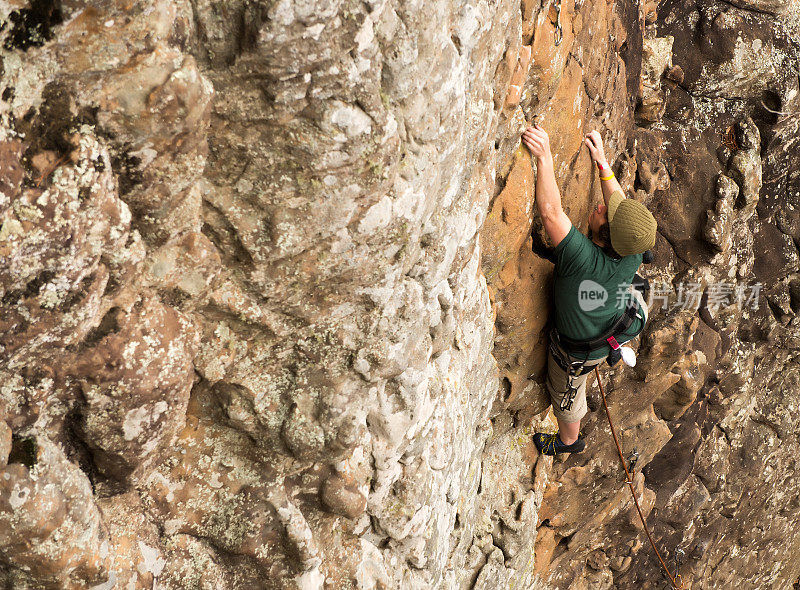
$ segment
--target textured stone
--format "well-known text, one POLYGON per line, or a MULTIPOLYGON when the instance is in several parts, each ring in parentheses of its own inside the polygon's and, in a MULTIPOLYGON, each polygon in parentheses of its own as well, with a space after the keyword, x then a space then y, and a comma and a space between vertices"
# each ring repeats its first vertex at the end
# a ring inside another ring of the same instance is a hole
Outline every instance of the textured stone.
POLYGON ((637 114, 646 121, 654 122, 660 119, 663 115, 665 107, 665 99, 661 84, 662 77, 668 69, 672 68, 672 47, 675 40, 671 35, 663 38, 651 38, 643 40, 642 55, 642 92, 641 101, 637 108, 637 114))
POLYGON ((33 585, 48 585, 52 587, 75 588, 101 584, 108 580, 113 559, 109 549, 109 540, 100 512, 94 500, 90 483, 84 474, 48 439, 29 439, 32 448, 11 461, 0 473, 0 546, 10 568, 3 573, 4 581, 12 587, 29 587, 33 585))
POLYGON ((109 544, 115 559, 115 574, 109 579, 114 581, 118 587, 129 588, 151 588, 156 580, 160 580, 166 566, 166 562, 157 529, 147 516, 139 498, 135 492, 131 492, 97 500, 98 506, 104 517, 104 522, 108 529, 109 544))
POLYGON ((8 369, 17 370, 24 364, 26 356, 42 350, 44 365, 48 356, 54 360, 63 355, 63 347, 80 342, 117 297, 123 299, 126 295, 124 287, 131 281, 142 255, 138 236, 130 233, 131 214, 126 204, 117 197, 117 186, 108 152, 89 127, 84 126, 81 131, 65 138, 68 146, 59 166, 50 166, 50 183, 44 190, 35 186, 25 188, 4 212, 3 232, 0 236, 0 253, 4 261, 0 276, 3 292, 2 344, 6 352, 2 362, 8 369))
POLYGON ((91 450, 96 465, 105 475, 124 480, 148 459, 157 460, 158 455, 182 427, 193 379, 192 352, 197 343, 190 323, 175 311, 162 305, 151 298, 139 303, 128 313, 118 309, 111 310, 100 325, 110 333, 82 354, 76 362, 74 374, 79 380, 85 401, 80 428, 81 435, 91 450))
POLYGON ((349 484, 345 479, 340 476, 333 476, 326 480, 321 489, 321 494, 322 500, 328 509, 335 513, 340 514, 348 518, 353 519, 360 516, 364 513, 366 506, 366 497, 361 494, 355 485, 349 484))
POLYGON ((718 250, 724 253, 731 247, 731 230, 733 211, 733 206, 739 194, 739 187, 732 179, 724 175, 719 175, 716 182, 716 191, 718 199, 713 210, 707 210, 707 220, 704 230, 704 238, 718 250))
POLYGON ((9 454, 12 448, 12 431, 5 421, 1 421, 0 424, 0 465, 6 466, 9 454))
POLYGON ((686 297, 685 284, 697 285, 697 300, 657 302, 637 347, 638 367, 599 370, 624 453, 634 469, 633 488, 666 560, 694 588, 790 588, 798 579, 797 489, 798 289, 800 226, 798 16, 794 3, 781 0, 546 3, 478 0, 419 2, 137 0, 129 3, 14 1, 0 3, 0 429, 2 469, 0 585, 15 588, 651 588, 664 583, 623 480, 593 376, 590 380, 585 453, 555 460, 536 456, 529 434, 554 428, 543 387, 552 265, 531 250, 545 241, 535 211, 535 170, 518 136, 534 120, 549 130, 564 209, 580 231, 601 194, 582 136, 598 129, 624 190, 653 210, 659 224, 654 263, 640 272, 686 297), (757 296, 719 301, 715 287, 764 285, 757 296))

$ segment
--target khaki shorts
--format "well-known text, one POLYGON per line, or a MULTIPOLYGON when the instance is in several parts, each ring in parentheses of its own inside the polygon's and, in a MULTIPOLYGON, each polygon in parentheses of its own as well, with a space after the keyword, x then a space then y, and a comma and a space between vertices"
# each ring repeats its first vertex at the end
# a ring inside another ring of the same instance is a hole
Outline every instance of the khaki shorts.
MULTIPOLYGON (((586 383, 589 373, 572 378, 572 386, 577 390, 571 403, 566 409, 561 409, 562 401, 567 394, 569 383, 566 370, 562 369, 553 357, 553 351, 551 347, 548 357, 548 368, 546 386, 550 396, 554 415, 558 419, 568 423, 579 422, 588 411, 586 399, 586 383)), ((583 360, 571 356, 554 342, 550 345, 557 347, 563 357, 572 360, 583 360)), ((594 367, 604 362, 605 358, 586 361, 585 368, 594 367)))
MULTIPOLYGON (((589 373, 572 378, 572 387, 577 390, 571 403, 567 403, 568 408, 561 410, 561 404, 568 391, 568 384, 567 372, 561 368, 553 357, 552 347, 548 355, 548 370, 546 384, 547 389, 550 396, 554 414, 556 418, 568 423, 579 422, 588 411, 586 399, 586 383, 589 373)), ((648 310, 646 302, 639 291, 633 289, 634 297, 638 300, 643 319, 646 324, 648 317, 648 310)), ((561 353, 563 358, 567 358, 571 361, 581 361, 582 357, 572 357, 561 347, 552 342, 550 346, 556 346, 561 353)), ((587 361, 583 368, 595 367, 605 361, 605 357, 599 359, 587 361)), ((628 341, 620 341, 621 344, 628 341)))

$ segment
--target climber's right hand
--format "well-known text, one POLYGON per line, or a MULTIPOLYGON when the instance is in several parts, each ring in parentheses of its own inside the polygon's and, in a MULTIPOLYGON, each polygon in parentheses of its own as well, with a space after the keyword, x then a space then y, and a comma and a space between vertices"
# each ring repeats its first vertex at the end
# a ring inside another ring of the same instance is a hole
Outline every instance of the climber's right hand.
POLYGON ((589 149, 593 161, 602 168, 608 168, 608 163, 605 156, 602 138, 599 132, 594 130, 585 135, 585 140, 584 140, 589 149))
POLYGON ((549 137, 546 131, 537 124, 533 126, 529 127, 523 132, 522 139, 525 146, 531 151, 532 155, 539 159, 552 158, 550 147, 549 137))

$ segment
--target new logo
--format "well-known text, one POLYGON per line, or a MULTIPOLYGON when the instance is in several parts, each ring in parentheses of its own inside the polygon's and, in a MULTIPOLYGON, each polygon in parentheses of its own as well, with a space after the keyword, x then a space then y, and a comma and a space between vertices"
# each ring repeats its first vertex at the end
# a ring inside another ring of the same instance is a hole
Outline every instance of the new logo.
POLYGON ((582 310, 588 312, 592 311, 604 305, 608 298, 608 293, 603 286, 591 280, 583 280, 579 286, 579 291, 578 295, 579 305, 582 310))

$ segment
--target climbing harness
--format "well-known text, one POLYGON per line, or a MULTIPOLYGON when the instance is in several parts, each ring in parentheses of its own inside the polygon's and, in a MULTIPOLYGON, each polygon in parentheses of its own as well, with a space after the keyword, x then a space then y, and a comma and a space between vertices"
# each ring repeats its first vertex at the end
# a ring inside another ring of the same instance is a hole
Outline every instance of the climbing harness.
MULTIPOLYGON (((576 340, 560 334, 555 329, 551 330, 551 349, 558 365, 570 376, 570 358, 563 359, 557 352, 557 347, 552 347, 554 341, 573 358, 578 358, 585 353, 585 358, 575 376, 579 376, 591 372, 592 366, 586 369, 583 368, 590 353, 608 345, 611 349, 607 359, 609 366, 614 366, 621 358, 628 366, 636 366, 636 356, 632 349, 620 345, 616 338, 625 335, 623 343, 638 336, 638 332, 632 335, 625 334, 637 317, 642 319, 642 330, 646 321, 647 314, 646 308, 640 309, 637 294, 632 294, 628 301, 624 312, 605 333, 591 340, 576 340)), ((650 290, 649 281, 636 273, 632 280, 631 286, 642 295, 643 302, 650 290)), ((649 265, 653 260, 653 253, 648 249, 642 255, 642 262, 649 265)), ((574 399, 575 393, 568 389, 574 399)), ((571 379, 568 379, 568 387, 571 386, 571 379)))
MULTIPOLYGON (((635 355, 631 349, 629 353, 625 352, 616 337, 622 336, 630 327, 637 316, 644 318, 640 315, 641 311, 636 297, 630 297, 624 312, 604 334, 590 340, 576 340, 565 336, 554 330, 551 336, 551 343, 555 338, 563 349, 576 358, 581 354, 585 354, 587 358, 591 352, 599 349, 604 346, 609 346, 612 350, 607 359, 608 365, 613 366, 625 355, 627 364, 635 363, 635 355)), ((639 334, 625 335, 625 341, 635 337, 639 334)), ((560 361, 559 365, 565 370, 569 370, 560 361)), ((591 371, 591 366, 585 373, 591 371)))
POLYGON ((556 28, 554 38, 554 45, 558 46, 562 43, 563 33, 561 22, 561 0, 554 0, 554 7, 556 11, 556 28))
MULTIPOLYGON (((554 328, 551 332, 550 343, 550 352, 557 365, 566 372, 566 390, 562 392, 559 408, 563 413, 570 410, 579 390, 574 385, 574 379, 589 373, 595 365, 586 366, 590 353, 606 345, 610 347, 611 351, 607 358, 608 365, 613 366, 621 359, 629 366, 636 366, 636 355, 631 348, 620 345, 616 338, 626 332, 637 316, 644 318, 640 313, 639 304, 635 297, 631 297, 624 312, 604 334, 591 340, 575 340, 559 334, 554 328)), ((627 340, 636 336, 626 336, 627 340)))
POLYGON ((550 345, 550 351, 557 365, 565 371, 567 376, 567 388, 563 393, 559 406, 561 411, 565 412, 570 410, 577 394, 578 390, 573 384, 574 379, 591 371, 592 367, 585 368, 585 365, 588 359, 588 351, 582 360, 574 360, 569 356, 564 354, 558 344, 560 338, 554 329, 551 334, 550 345))
MULTIPOLYGON (((672 575, 668 567, 662 557, 655 543, 647 526, 646 521, 639 504, 634 487, 633 478, 626 464, 616 433, 611 417, 599 372, 599 367, 595 367, 595 372, 603 403, 612 435, 618 451, 620 461, 625 472, 626 480, 632 495, 634 503, 649 541, 661 565, 669 579, 673 589, 678 590, 683 590, 683 582, 680 574, 672 575)), ((678 550, 674 556, 677 564, 678 550)))

